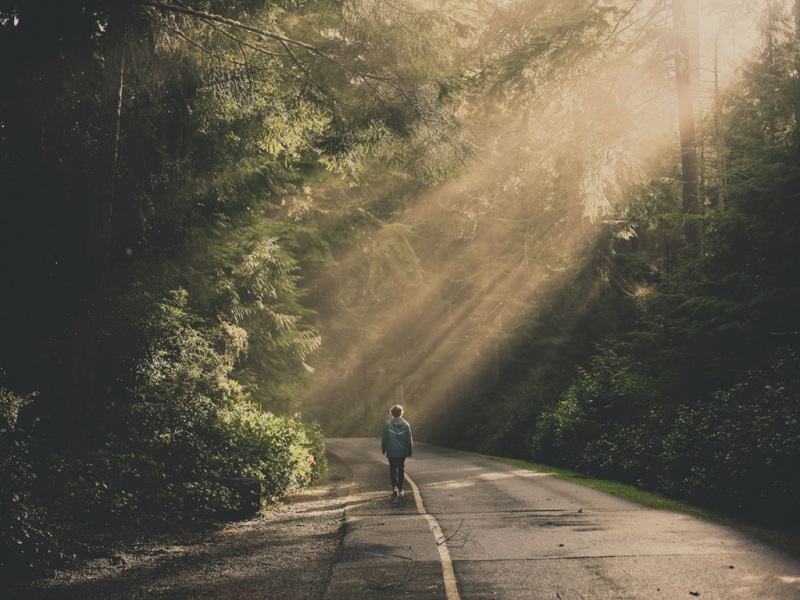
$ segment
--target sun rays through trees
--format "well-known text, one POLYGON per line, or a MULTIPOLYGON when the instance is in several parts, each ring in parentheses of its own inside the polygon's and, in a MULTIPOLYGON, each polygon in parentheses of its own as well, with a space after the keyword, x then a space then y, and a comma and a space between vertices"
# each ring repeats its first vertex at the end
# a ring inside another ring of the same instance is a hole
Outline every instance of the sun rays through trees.
POLYGON ((5 462, 0 521, 20 550, 3 564, 29 565, 58 555, 70 533, 93 519, 108 525, 150 519, 208 521, 243 502, 225 481, 256 477, 267 500, 315 480, 325 469, 322 432, 374 435, 388 405, 401 401, 414 414, 420 439, 581 468, 741 513, 792 506, 800 485, 790 466, 800 453, 796 414, 798 262, 798 3, 773 1, 721 3, 710 8, 691 0, 346 1, 320 2, 94 0, 30 3, 0 0, 0 167, 3 306, 0 446, 5 462))

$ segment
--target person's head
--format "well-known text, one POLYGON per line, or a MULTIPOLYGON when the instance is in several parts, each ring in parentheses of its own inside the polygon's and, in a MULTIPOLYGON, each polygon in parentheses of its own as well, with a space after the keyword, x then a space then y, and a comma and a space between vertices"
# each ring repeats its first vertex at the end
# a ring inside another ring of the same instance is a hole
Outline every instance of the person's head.
POLYGON ((391 415, 395 418, 400 418, 403 414, 404 410, 402 406, 400 405, 395 405, 391 407, 390 411, 391 415))

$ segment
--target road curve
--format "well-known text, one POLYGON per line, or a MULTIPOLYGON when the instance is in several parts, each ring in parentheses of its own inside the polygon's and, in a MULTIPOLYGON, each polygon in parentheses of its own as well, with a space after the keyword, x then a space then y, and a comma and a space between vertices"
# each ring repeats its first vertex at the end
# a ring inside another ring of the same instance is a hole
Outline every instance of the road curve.
POLYGON ((673 512, 648 509, 549 475, 520 469, 495 460, 457 454, 418 444, 413 457, 407 463, 407 471, 416 486, 402 498, 391 497, 385 460, 380 454, 379 439, 328 439, 327 450, 345 462, 354 474, 347 505, 341 550, 325 593, 325 599, 361 598, 538 599, 747 599, 800 600, 800 563, 731 529, 673 512), (456 584, 447 586, 447 559, 451 562, 456 584))

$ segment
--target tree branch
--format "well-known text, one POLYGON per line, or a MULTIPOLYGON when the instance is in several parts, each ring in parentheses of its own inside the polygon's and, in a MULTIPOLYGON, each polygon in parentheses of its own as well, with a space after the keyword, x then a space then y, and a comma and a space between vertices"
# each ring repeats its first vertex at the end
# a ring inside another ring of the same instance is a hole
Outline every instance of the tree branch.
MULTIPOLYGON (((359 71, 342 63, 314 46, 276 33, 248 25, 239 21, 211 13, 204 12, 176 5, 148 0, 135 0, 138 5, 151 7, 156 9, 194 17, 210 23, 218 23, 255 34, 263 39, 278 41, 286 50, 290 46, 298 47, 335 64, 347 72, 353 73, 361 77, 381 82, 400 90, 401 86, 389 78, 359 71)), ((298 60, 290 53, 290 58, 298 65, 298 60)), ((259 48, 258 51, 272 55, 274 54, 259 48)), ((251 45, 247 45, 252 49, 258 49, 251 45)))
MULTIPOLYGON (((436 130, 435 125, 430 124, 403 87, 391 78, 361 71, 343 63, 314 46, 285 36, 275 32, 262 29, 217 14, 200 11, 180 5, 166 3, 153 0, 136 0, 136 4, 171 13, 187 15, 204 21, 213 27, 217 23, 254 34, 264 40, 270 40, 277 41, 286 50, 288 58, 298 66, 315 87, 327 95, 333 97, 331 93, 314 83, 310 73, 290 47, 302 48, 310 53, 334 64, 346 72, 353 74, 366 80, 371 80, 394 88, 407 103, 422 122, 436 130)), ((254 50, 276 56, 282 56, 259 48, 245 42, 237 40, 241 43, 254 50)), ((373 87, 373 92, 378 95, 379 100, 383 101, 377 91, 373 87)))
POLYGON ((264 39, 270 39, 278 41, 282 43, 299 47, 324 58, 330 59, 327 55, 317 48, 309 44, 283 36, 277 33, 265 30, 219 15, 196 10, 180 6, 147 0, 137 0, 136 3, 141 6, 146 6, 160 10, 195 17, 208 22, 214 22, 219 23, 245 31, 252 33, 264 39))

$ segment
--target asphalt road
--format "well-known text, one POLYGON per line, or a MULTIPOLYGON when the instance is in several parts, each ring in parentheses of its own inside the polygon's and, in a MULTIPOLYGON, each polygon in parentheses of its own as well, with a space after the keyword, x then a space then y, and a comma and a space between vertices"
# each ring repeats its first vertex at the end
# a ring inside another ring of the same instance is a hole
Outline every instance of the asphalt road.
POLYGON ((415 486, 400 498, 391 495, 385 458, 380 455, 380 441, 375 439, 327 439, 328 451, 344 461, 353 473, 347 501, 342 543, 324 598, 334 600, 347 598, 574 599, 800 599, 800 563, 733 530, 673 512, 648 509, 546 474, 523 470, 493 460, 467 456, 418 445, 406 469, 415 486))

